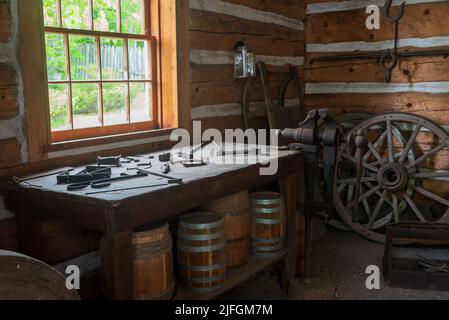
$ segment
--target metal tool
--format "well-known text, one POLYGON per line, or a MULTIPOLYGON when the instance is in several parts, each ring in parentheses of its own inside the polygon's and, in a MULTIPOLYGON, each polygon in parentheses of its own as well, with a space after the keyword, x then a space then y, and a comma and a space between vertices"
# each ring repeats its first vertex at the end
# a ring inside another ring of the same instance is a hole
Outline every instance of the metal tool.
POLYGON ((120 155, 121 156, 107 157, 97 157, 97 164, 100 166, 112 166, 121 167, 121 160, 122 156, 120 155))
POLYGON ((400 11, 397 15, 393 16, 390 13, 391 8, 393 0, 386 0, 383 11, 384 17, 387 21, 392 22, 399 22, 400 20, 404 15, 405 11, 405 7, 406 3, 404 2, 402 3, 400 7, 400 11))
POLYGON ((169 174, 167 173, 171 172, 171 168, 169 164, 167 163, 165 164, 161 167, 161 172, 164 174, 169 174))
POLYGON ((110 178, 108 179, 96 180, 91 182, 87 182, 72 184, 68 185, 67 188, 68 191, 72 191, 81 190, 89 186, 95 189, 99 189, 108 187, 109 186, 114 182, 129 180, 138 178, 147 177, 148 175, 147 173, 141 172, 136 173, 138 174, 132 175, 123 175, 119 177, 110 178))
POLYGON ((393 70, 397 67, 398 63, 398 59, 396 53, 392 53, 389 51, 386 53, 380 58, 379 63, 384 70, 384 75, 385 83, 390 83, 392 78, 392 74, 393 70))
POLYGON ((68 174, 68 173, 73 171, 75 169, 71 167, 65 167, 67 168, 60 169, 43 174, 41 174, 24 178, 20 178, 15 176, 12 178, 15 183, 18 184, 24 183, 30 186, 37 187, 43 187, 41 186, 34 185, 30 183, 28 182, 31 181, 39 179, 53 176, 63 174, 68 174))
POLYGON ((330 214, 333 210, 332 205, 332 201, 337 150, 343 129, 340 125, 330 114, 327 110, 312 110, 307 116, 297 129, 287 129, 278 132, 284 137, 298 142, 290 145, 290 148, 294 150, 300 150, 304 153, 305 170, 305 202, 304 207, 306 222, 306 275, 310 274, 311 269, 312 222, 315 216, 316 212, 323 210, 330 214), (323 168, 319 169, 319 155, 322 155, 323 168))
POLYGON ((139 172, 145 173, 148 175, 156 176, 157 177, 167 179, 169 184, 183 184, 183 179, 170 176, 163 173, 160 173, 143 169, 141 168, 128 168, 128 170, 136 170, 139 172))
POLYGON ((95 180, 106 179, 111 177, 112 173, 111 167, 107 166, 106 167, 98 166, 87 166, 85 169, 73 175, 70 175, 70 172, 65 172, 57 176, 57 184, 70 184, 86 182, 90 182, 95 180))
POLYGON ((167 184, 155 184, 151 185, 141 186, 137 187, 123 188, 111 190, 108 190, 93 192, 86 193, 86 195, 93 195, 110 193, 126 191, 138 190, 143 189, 153 188, 158 187, 167 186, 167 184))

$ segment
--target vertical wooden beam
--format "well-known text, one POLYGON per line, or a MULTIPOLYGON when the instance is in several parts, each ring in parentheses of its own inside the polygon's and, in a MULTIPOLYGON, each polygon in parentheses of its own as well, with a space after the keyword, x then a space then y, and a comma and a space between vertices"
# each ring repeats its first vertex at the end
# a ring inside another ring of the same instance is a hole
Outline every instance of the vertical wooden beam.
POLYGON ((117 300, 129 300, 133 298, 133 265, 132 242, 132 230, 126 230, 121 232, 105 234, 102 240, 101 247, 101 262, 102 284, 103 292, 107 298, 117 300))
POLYGON ((43 146, 49 144, 50 140, 50 129, 49 104, 45 52, 45 39, 43 30, 44 26, 42 1, 19 0, 18 5, 19 13, 20 17, 19 22, 20 38, 18 56, 21 67, 24 87, 24 99, 26 111, 27 131, 29 158, 31 162, 46 160, 46 156, 43 151, 43 146))
POLYGON ((287 221, 286 247, 290 250, 284 262, 284 265, 282 277, 282 286, 287 289, 290 281, 294 279, 296 275, 297 241, 297 216, 296 212, 297 204, 297 175, 293 174, 282 178, 279 181, 284 198, 287 221))

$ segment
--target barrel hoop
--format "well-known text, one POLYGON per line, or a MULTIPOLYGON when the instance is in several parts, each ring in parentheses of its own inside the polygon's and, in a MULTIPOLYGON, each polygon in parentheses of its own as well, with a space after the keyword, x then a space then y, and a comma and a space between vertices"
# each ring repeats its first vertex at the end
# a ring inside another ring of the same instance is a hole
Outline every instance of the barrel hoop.
POLYGON ((254 245, 252 248, 252 252, 267 252, 278 251, 284 248, 284 244, 283 242, 275 246, 260 247, 258 246, 255 247, 254 245))
POLYGON ((182 276, 182 277, 186 282, 194 284, 206 284, 219 281, 221 280, 225 280, 225 273, 219 275, 218 276, 206 278, 189 278, 182 276))
POLYGON ((252 239, 253 244, 254 243, 258 243, 267 244, 280 242, 285 240, 285 236, 281 237, 272 239, 257 239, 259 238, 252 239))
POLYGON ((186 234, 182 232, 179 232, 178 234, 178 238, 185 240, 194 241, 200 241, 213 240, 217 239, 222 238, 225 236, 225 232, 223 229, 222 231, 215 233, 208 234, 204 235, 196 235, 186 234))
POLYGON ((193 292, 202 293, 209 293, 217 291, 224 287, 225 283, 223 282, 224 283, 219 283, 216 285, 211 287, 203 288, 196 288, 186 287, 186 289, 193 292))
POLYGON ((253 206, 252 211, 252 213, 255 214, 269 214, 278 213, 282 213, 284 212, 284 208, 280 207, 272 208, 254 208, 253 206))
POLYGON ((267 225, 272 225, 281 224, 285 222, 286 220, 284 216, 282 219, 264 219, 256 218, 253 220, 257 223, 267 225))
POLYGON ((169 226, 170 225, 166 224, 161 227, 160 228, 146 231, 138 232, 134 233, 132 242, 134 243, 132 244, 139 244, 143 242, 150 242, 158 239, 162 236, 166 237, 167 236, 163 234, 169 234, 169 226))
POLYGON ((284 199, 281 197, 277 199, 251 199, 251 203, 254 205, 269 205, 282 204, 284 203, 284 199))
POLYGON ((203 224, 192 224, 184 222, 182 220, 178 223, 181 228, 197 230, 208 229, 212 229, 220 227, 224 225, 224 218, 221 219, 215 222, 203 224))
POLYGON ((204 253, 208 252, 217 251, 226 247, 226 241, 223 241, 215 245, 210 246, 196 247, 186 246, 181 243, 178 240, 178 251, 180 250, 182 251, 194 253, 204 253))
POLYGON ((199 272, 206 272, 218 270, 226 268, 226 264, 222 263, 220 264, 211 265, 203 266, 196 266, 181 264, 179 266, 180 270, 186 271, 199 272))
POLYGON ((251 256, 252 255, 256 257, 263 258, 273 258, 278 256, 279 255, 279 251, 275 252, 265 253, 255 252, 251 252, 251 256))

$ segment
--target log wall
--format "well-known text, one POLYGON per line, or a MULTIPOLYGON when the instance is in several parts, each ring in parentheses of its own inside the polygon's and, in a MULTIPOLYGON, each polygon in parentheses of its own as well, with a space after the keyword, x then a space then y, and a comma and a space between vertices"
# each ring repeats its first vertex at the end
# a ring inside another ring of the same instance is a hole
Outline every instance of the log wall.
MULTIPOLYGON (((385 1, 365 1, 361 0, 337 1, 307 0, 307 21, 305 33, 306 39, 307 65, 305 69, 306 85, 306 104, 308 108, 330 108, 340 112, 354 112, 367 111, 379 113, 396 111, 417 113, 444 125, 449 124, 449 115, 445 111, 449 109, 449 59, 443 57, 401 58, 398 68, 394 71, 391 84, 385 84, 383 71, 376 61, 367 62, 362 60, 354 61, 326 62, 309 63, 313 57, 339 54, 357 51, 361 52, 392 49, 394 45, 394 25, 384 20, 381 12, 381 30, 368 30, 365 26, 365 21, 368 16, 365 12, 367 6, 373 4, 383 6, 385 1)), ((400 50, 412 50, 435 49, 449 46, 449 26, 446 21, 449 10, 449 1, 433 0, 408 0, 406 5, 405 14, 400 23, 399 36, 400 40, 399 45, 400 50)), ((392 9, 393 15, 397 13, 399 2, 395 2, 392 9)))

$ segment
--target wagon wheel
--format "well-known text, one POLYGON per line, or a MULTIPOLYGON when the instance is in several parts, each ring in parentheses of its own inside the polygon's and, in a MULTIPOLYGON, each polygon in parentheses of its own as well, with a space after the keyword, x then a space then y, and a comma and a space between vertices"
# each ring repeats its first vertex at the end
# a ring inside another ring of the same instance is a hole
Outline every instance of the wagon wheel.
POLYGON ((355 156, 355 148, 347 145, 342 145, 339 150, 334 192, 334 206, 341 219, 354 231, 371 240, 381 243, 385 241, 384 228, 389 222, 410 221, 433 222, 449 222, 449 202, 443 190, 449 190, 449 171, 433 169, 439 165, 438 160, 449 154, 449 135, 440 127, 431 121, 415 115, 404 113, 378 115, 356 126, 346 134, 353 134, 363 130, 369 143, 368 148, 363 157, 363 169, 360 196, 358 200, 354 199, 356 185, 357 163, 355 156), (352 219, 352 213, 357 204, 362 204, 358 223, 354 223, 352 219))
MULTIPOLYGON (((351 112, 345 113, 339 115, 334 118, 344 128, 345 132, 349 131, 357 125, 373 117, 373 113, 355 112, 351 112)), ((338 229, 347 231, 351 229, 337 216, 328 216, 324 211, 322 214, 324 217, 327 224, 337 229, 338 229)))

